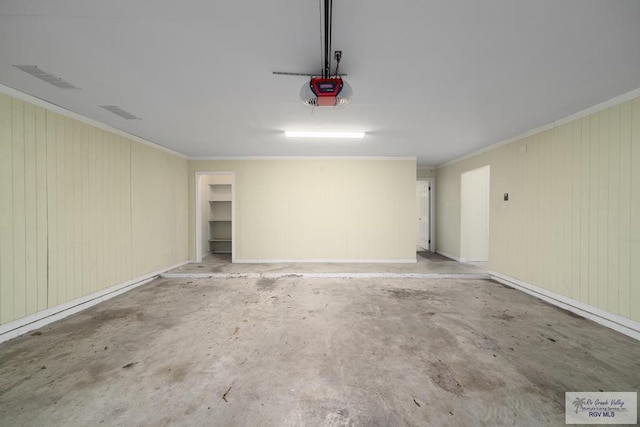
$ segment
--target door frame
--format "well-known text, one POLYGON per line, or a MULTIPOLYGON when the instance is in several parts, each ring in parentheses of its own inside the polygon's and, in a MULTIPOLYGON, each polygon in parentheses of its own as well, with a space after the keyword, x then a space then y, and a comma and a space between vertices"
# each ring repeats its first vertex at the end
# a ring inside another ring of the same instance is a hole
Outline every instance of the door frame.
POLYGON ((491 220, 490 216, 491 198, 491 164, 487 164, 483 166, 461 172, 460 177, 460 244, 459 262, 489 262, 491 238, 490 237, 490 226, 491 220), (486 258, 480 258, 463 254, 464 241, 465 237, 465 233, 463 233, 463 229, 466 223, 463 223, 463 217, 462 213, 463 205, 463 175, 469 173, 478 172, 484 169, 487 169, 486 190, 486 237, 487 243, 486 250, 487 254, 486 258))
POLYGON ((236 252, 236 225, 235 202, 235 173, 231 171, 199 171, 195 173, 195 241, 196 247, 195 262, 198 263, 202 262, 203 255, 202 240, 202 208, 201 203, 208 203, 208 200, 205 201, 201 200, 200 195, 201 190, 200 185, 200 177, 207 175, 231 175, 231 183, 232 235, 231 249, 232 263, 235 262, 236 252))
MULTIPOLYGON (((435 221, 436 220, 435 215, 436 210, 435 209, 435 187, 436 177, 427 177, 425 178, 417 178, 416 181, 425 181, 429 182, 430 187, 429 196, 429 241, 430 239, 429 248, 429 252, 434 253, 436 252, 435 221)), ((416 224, 418 220, 416 216, 416 224)), ((418 202, 416 199, 416 204, 418 202)))

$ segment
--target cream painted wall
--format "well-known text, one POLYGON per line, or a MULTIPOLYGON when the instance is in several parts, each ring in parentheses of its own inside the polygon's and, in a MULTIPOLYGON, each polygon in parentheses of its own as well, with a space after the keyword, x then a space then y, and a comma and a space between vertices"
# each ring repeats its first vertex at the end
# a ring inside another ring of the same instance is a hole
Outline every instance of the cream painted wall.
POLYGON ((640 188, 640 99, 636 98, 596 113, 464 160, 437 169, 437 222, 438 251, 460 257, 460 178, 462 173, 486 165, 491 165, 490 224, 490 246, 489 269, 635 321, 640 321, 640 188), (502 208, 503 192, 511 195, 508 207, 502 208))
POLYGON ((187 160, 144 145, 6 95, 0 93, 0 325, 109 287, 188 259, 187 188, 187 160))
POLYGON ((416 177, 417 179, 430 178, 434 178, 436 175, 436 168, 418 168, 416 172, 416 177))
POLYGON ((195 172, 224 171, 235 172, 236 260, 386 260, 415 261, 415 196, 416 160, 376 159, 258 159, 254 160, 189 161, 189 237, 190 257, 195 259, 195 172))
POLYGON ((210 193, 209 184, 212 184, 214 175, 199 175, 200 185, 199 184, 200 193, 200 198, 201 204, 200 208, 201 244, 202 252, 203 256, 210 252, 209 244, 210 228, 209 220, 210 216, 210 204, 207 202, 210 198, 210 193))

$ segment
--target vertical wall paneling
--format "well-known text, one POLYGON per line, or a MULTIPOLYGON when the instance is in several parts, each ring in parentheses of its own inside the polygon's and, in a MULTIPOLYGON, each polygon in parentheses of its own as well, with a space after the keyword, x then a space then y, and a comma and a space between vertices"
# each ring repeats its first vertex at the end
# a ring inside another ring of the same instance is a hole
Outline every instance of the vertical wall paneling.
POLYGON ((590 147, 589 118, 586 117, 580 120, 581 124, 581 148, 582 156, 580 164, 581 172, 581 191, 580 195, 581 213, 581 229, 580 234, 581 238, 580 257, 580 263, 581 267, 580 276, 580 300, 588 303, 589 297, 589 258, 590 238, 589 229, 590 225, 589 206, 589 197, 591 186, 591 176, 589 168, 590 160, 590 147))
MULTIPOLYGON (((126 240, 123 213, 126 208, 123 202, 123 195, 125 192, 125 185, 123 168, 125 167, 124 156, 124 146, 122 137, 117 136, 114 141, 115 149, 114 178, 115 183, 114 204, 118 207, 117 212, 117 216, 114 222, 116 227, 117 245, 117 249, 121 249, 121 242, 126 240)), ((122 256, 125 250, 116 250, 115 268, 116 278, 116 283, 121 282, 125 276, 124 271, 124 260, 122 256)))
POLYGON ((631 183, 631 229, 630 238, 631 242, 630 249, 631 268, 630 305, 632 309, 631 314, 631 318, 640 322, 640 261, 640 219, 640 184, 640 98, 636 98, 632 103, 632 130, 631 153, 632 162, 631 183))
POLYGON ((112 252, 113 256, 111 265, 113 273, 113 283, 119 283, 122 271, 122 264, 120 246, 122 229, 121 218, 121 210, 123 207, 120 200, 120 195, 122 191, 123 182, 122 184, 120 171, 121 163, 121 157, 120 136, 113 135, 111 142, 113 153, 111 166, 112 170, 112 180, 113 184, 111 198, 114 207, 112 220, 113 228, 112 252))
POLYGON ((72 299, 68 292, 68 287, 73 282, 70 274, 71 255, 68 246, 68 240, 69 236, 67 206, 70 206, 72 201, 69 195, 69 181, 68 174, 70 169, 67 159, 69 159, 69 130, 64 116, 58 115, 57 120, 57 129, 58 133, 56 139, 58 149, 57 154, 56 168, 58 179, 56 184, 58 188, 57 207, 58 213, 57 217, 58 237, 59 266, 58 291, 58 299, 55 303, 60 303, 72 299))
MULTIPOLYGON (((491 212, 490 269, 497 272, 632 320, 640 321, 640 261, 640 215, 640 98, 636 98, 467 159, 438 168, 437 192, 439 211, 460 197, 459 176, 483 163, 491 166, 491 194, 510 192, 510 201, 507 206, 492 197, 491 212), (513 245, 527 246, 524 250, 513 245), (518 149, 526 144, 526 150, 518 149)), ((451 215, 437 223, 438 251, 444 243, 452 256, 459 256, 460 249, 448 244, 452 236, 458 236, 459 218, 451 215)))
POLYGON ((630 317, 630 272, 631 268, 630 249, 630 240, 624 236, 631 236, 631 152, 631 133, 632 129, 631 120, 631 103, 628 102, 621 105, 620 120, 619 176, 620 177, 619 206, 619 312, 622 316, 630 317))
POLYGON ((618 225, 620 220, 619 212, 620 206, 620 199, 619 195, 620 183, 619 151, 620 149, 620 106, 611 107, 609 118, 609 129, 608 176, 608 209, 606 233, 606 249, 607 256, 606 273, 608 286, 607 305, 607 310, 611 312, 619 312, 619 248, 620 246, 619 229, 618 225))
POLYGON ((76 261, 74 248, 75 232, 75 225, 76 203, 77 195, 74 191, 74 170, 76 166, 74 160, 74 152, 73 127, 74 121, 67 117, 63 117, 63 123, 64 140, 62 141, 64 149, 62 163, 58 166, 63 168, 64 184, 64 188, 59 188, 62 195, 59 211, 62 216, 64 225, 64 233, 59 233, 59 239, 65 249, 66 260, 64 294, 64 301, 70 300, 74 298, 75 288, 75 273, 76 261))
MULTIPOLYGON (((557 186, 552 190, 556 194, 553 215, 555 218, 553 222, 555 234, 553 245, 556 249, 554 259, 554 275, 556 283, 555 290, 560 293, 566 294, 568 287, 565 278, 563 266, 566 262, 565 257, 567 253, 567 242, 564 234, 566 230, 566 215, 568 210, 566 206, 566 202, 570 196, 567 193, 565 186, 557 186)), ((564 125, 556 128, 554 141, 555 153, 553 165, 553 178, 558 181, 567 182, 567 174, 570 170, 570 165, 566 163, 567 139, 567 130, 568 126, 564 125)))
POLYGON ((73 231, 71 236, 70 243, 73 253, 73 284, 72 297, 76 298, 82 294, 82 251, 81 251, 83 239, 82 232, 82 222, 83 210, 82 201, 83 197, 82 190, 82 172, 83 168, 82 147, 84 144, 81 138, 82 123, 76 121, 72 121, 73 140, 72 145, 72 173, 71 178, 72 182, 73 206, 70 212, 66 213, 71 217, 73 222, 72 227, 73 231))
POLYGON ((90 146, 88 125, 83 124, 80 129, 81 153, 81 166, 80 175, 81 197, 81 261, 82 278, 81 287, 81 295, 85 295, 91 292, 91 276, 90 272, 91 242, 92 239, 91 226, 92 225, 90 212, 89 175, 90 164, 89 149, 90 146))
POLYGON ((24 104, 24 149, 25 171, 25 187, 24 191, 25 201, 25 261, 26 265, 25 290, 26 314, 36 313, 38 300, 37 271, 37 212, 36 161, 35 118, 35 106, 28 104, 24 104))
POLYGON ((107 133, 106 153, 105 157, 106 163, 106 180, 107 188, 105 196, 107 204, 106 208, 107 216, 103 225, 109 234, 106 236, 107 246, 106 250, 107 256, 105 270, 106 276, 105 285, 110 286, 117 283, 116 278, 116 265, 117 237, 116 228, 117 212, 115 204, 115 190, 116 186, 115 177, 115 135, 107 133))
POLYGON ((535 233, 532 232, 535 216, 533 211, 533 207, 530 201, 531 195, 535 188, 535 174, 530 161, 532 155, 532 151, 531 139, 526 139, 520 148, 527 151, 518 155, 519 162, 518 169, 527 171, 521 178, 520 185, 521 190, 520 193, 522 213, 524 221, 523 226, 525 230, 522 246, 524 250, 522 254, 524 266, 523 268, 529 278, 533 274, 532 265, 530 259, 533 255, 535 233))
POLYGON ((95 186, 96 198, 96 218, 95 235, 96 257, 96 274, 97 280, 93 287, 95 291, 99 290, 100 284, 104 278, 105 258, 105 217, 104 212, 105 208, 104 183, 104 169, 103 165, 104 161, 104 132, 101 130, 96 130, 96 161, 94 165, 96 172, 96 182, 95 186))
POLYGON ((67 175, 69 168, 66 161, 68 157, 68 150, 67 146, 68 136, 66 125, 65 117, 56 113, 56 156, 55 165, 57 197, 56 198, 57 222, 54 226, 58 230, 57 248, 54 249, 58 254, 58 278, 57 282, 58 286, 56 294, 57 298, 54 304, 58 304, 67 301, 67 288, 70 281, 67 274, 69 269, 67 241, 67 218, 65 206, 69 203, 67 190, 69 186, 67 175))
POLYGON ((562 250, 562 260, 558 268, 562 274, 563 294, 568 295, 572 294, 572 278, 571 274, 572 252, 572 223, 573 193, 571 184, 573 176, 573 165, 572 161, 573 153, 573 127, 571 123, 564 125, 563 145, 564 151, 562 164, 567 166, 563 169, 562 181, 568 184, 561 187, 563 196, 561 197, 562 203, 563 222, 561 228, 563 245, 562 250))
POLYGON ((547 171, 547 189, 551 202, 546 209, 547 213, 547 224, 550 230, 547 243, 553 250, 548 252, 548 268, 546 279, 550 288, 557 292, 561 287, 558 266, 560 255, 560 230, 562 213, 560 207, 560 200, 561 194, 560 187, 554 184, 560 179, 561 174, 561 170, 558 166, 561 160, 561 127, 556 127, 547 133, 549 136, 549 146, 546 152, 548 156, 547 171))
POLYGON ((47 209, 47 306, 52 306, 56 304, 58 299, 59 267, 59 258, 57 236, 58 230, 56 226, 58 222, 57 215, 57 173, 56 169, 58 148, 57 147, 57 116, 53 113, 47 110, 46 115, 46 151, 47 157, 46 161, 47 209))
MULTIPOLYGON (((126 183, 125 191, 123 195, 124 215, 125 230, 126 234, 124 240, 129 243, 125 244, 126 251, 123 251, 124 265, 124 272, 127 277, 131 277, 134 273, 132 263, 132 253, 133 249, 132 244, 132 224, 131 220, 132 216, 131 189, 131 170, 133 166, 131 159, 131 148, 134 144, 126 140, 124 152, 125 165, 123 177, 126 183)), ((187 226, 187 206, 182 206, 184 211, 183 226, 187 226)), ((186 204, 186 191, 181 192, 182 197, 177 198, 186 204)), ((187 245, 188 236, 183 235, 184 247, 182 254, 187 245)), ((176 163, 181 164, 186 167, 187 162, 176 159, 176 163)), ((188 255, 176 259, 186 260, 188 255)), ((180 246, 179 239, 176 242, 176 246, 180 246)), ((185 171, 184 179, 187 179, 185 171)))
POLYGON ((48 265, 48 228, 47 224, 48 208, 47 185, 47 140, 46 111, 42 108, 37 107, 35 111, 35 136, 36 158, 35 164, 36 186, 36 237, 37 241, 36 256, 37 271, 36 275, 37 279, 37 298, 36 311, 40 311, 46 309, 48 305, 48 292, 47 287, 48 265))
POLYGON ((124 192, 124 183, 122 179, 123 155, 121 136, 115 136, 114 141, 114 204, 117 208, 115 214, 114 222, 116 239, 114 255, 115 255, 114 264, 114 283, 121 283, 123 275, 123 268, 122 251, 119 250, 124 237, 123 232, 122 211, 124 207, 122 203, 122 195, 124 192))
POLYGON ((13 222, 13 164, 12 123, 11 119, 12 109, 11 105, 12 99, 4 94, 0 94, 0 220, 0 322, 4 323, 14 319, 13 294, 13 235, 14 231, 13 222))
MULTIPOLYGON (((552 201, 556 193, 553 183, 552 174, 552 144, 550 132, 544 132, 541 136, 543 167, 543 193, 542 197, 546 198, 546 203, 540 204, 542 211, 542 228, 548 230, 552 230, 551 215, 551 211, 553 207, 552 201)), ((543 280, 550 288, 554 288, 552 281, 552 273, 551 262, 553 251, 545 251, 541 254, 544 260, 542 265, 543 271, 543 280)), ((541 233, 542 243, 542 247, 551 247, 551 232, 541 233)))
POLYGON ((71 203, 68 192, 69 186, 68 173, 70 168, 67 161, 69 157, 68 143, 69 139, 69 133, 67 123, 64 116, 57 115, 57 123, 56 127, 57 131, 56 141, 57 145, 57 159, 56 164, 57 180, 56 185, 58 190, 57 199, 57 225, 58 230, 57 249, 59 256, 59 267, 57 298, 56 305, 72 298, 68 292, 68 288, 72 280, 69 274, 70 270, 69 266, 72 262, 67 245, 69 235, 68 228, 68 219, 67 208, 71 203))
POLYGON ((100 161, 102 164, 102 189, 100 194, 103 200, 103 219, 100 225, 103 229, 103 239, 101 243, 103 247, 103 273, 102 280, 106 286, 112 285, 112 273, 113 269, 112 260, 111 242, 113 238, 112 227, 112 217, 111 213, 113 208, 113 203, 111 199, 111 173, 110 162, 112 154, 112 148, 111 139, 109 134, 103 132, 103 152, 100 161))
MULTIPOLYGON (((125 207, 123 203, 123 198, 125 183, 123 179, 124 174, 122 169, 124 166, 124 155, 123 138, 117 135, 114 142, 115 151, 114 174, 115 187, 114 198, 114 204, 118 207, 117 211, 117 215, 114 222, 116 229, 117 242, 118 249, 122 246, 120 242, 125 241, 124 230, 125 232, 122 212, 125 207)), ((123 270, 123 262, 122 253, 125 251, 119 250, 115 250, 116 257, 114 265, 115 271, 115 282, 120 283, 125 276, 123 270)))
POLYGON ((86 293, 95 292, 97 288, 97 245, 98 243, 97 234, 99 227, 96 208, 97 202, 97 189, 96 185, 97 177, 96 170, 97 154, 96 129, 92 127, 88 127, 87 132, 87 166, 86 179, 88 203, 87 204, 88 211, 86 216, 88 221, 87 238, 87 247, 85 248, 87 259, 87 278, 85 279, 86 293))
POLYGON ((181 158, 6 95, 0 93, 0 324, 4 324, 186 260, 188 255, 187 160, 181 158), (132 217, 151 225, 136 231, 136 240, 143 243, 133 252, 132 217), (136 175, 136 195, 145 195, 150 204, 140 203, 132 206, 132 178, 136 175), (133 145, 143 154, 139 162, 144 167, 138 172, 132 172, 141 165, 132 163, 131 154, 133 145), (151 261, 135 262, 148 256, 151 261), (154 248, 150 256, 149 247, 154 248))
POLYGON ((187 203, 187 192, 177 190, 184 187, 175 185, 176 181, 184 180, 183 175, 187 173, 187 162, 164 153, 139 144, 131 144, 131 182, 130 195, 131 205, 131 229, 132 255, 134 274, 143 274, 157 269, 175 256, 182 256, 188 241, 188 235, 176 236, 176 221, 188 221, 188 217, 183 216, 187 203), (181 209, 181 215, 176 213, 181 209))
MULTIPOLYGON (((535 158, 535 167, 538 172, 537 180, 536 197, 538 199, 544 196, 547 190, 545 184, 546 169, 545 168, 545 151, 543 150, 544 142, 542 135, 538 134, 535 139, 535 145, 537 149, 537 154, 535 158)), ((543 214, 544 205, 537 204, 534 209, 537 221, 536 221, 538 229, 544 228, 546 224, 544 215, 543 214)), ((537 279, 543 282, 546 271, 544 267, 545 263, 541 267, 535 269, 537 279)), ((544 240, 544 235, 541 233, 536 233, 535 248, 542 247, 544 240)), ((490 258, 490 263, 492 262, 492 258, 490 258)))
POLYGON ((608 223, 607 215, 608 217, 610 205, 609 182, 609 137, 610 128, 609 123, 609 108, 598 113, 599 119, 599 132, 596 136, 599 144, 596 156, 598 159, 598 198, 597 247, 594 249, 597 254, 598 271, 596 280, 597 292, 597 305, 606 309, 608 306, 608 293, 610 285, 607 280, 608 278, 608 270, 609 254, 607 251, 608 237, 607 239, 608 223))
POLYGON ((118 204, 117 194, 119 190, 119 183, 117 174, 118 160, 118 136, 113 134, 109 133, 108 138, 108 150, 109 154, 108 161, 109 190, 108 194, 109 212, 108 226, 109 230, 109 263, 108 265, 109 279, 108 283, 112 285, 118 283, 119 265, 118 261, 119 255, 118 251, 119 247, 119 209, 121 208, 118 204))
POLYGON ((58 245, 57 249, 59 257, 57 300, 55 304, 59 304, 72 298, 67 298, 67 288, 70 282, 68 273, 69 267, 67 244, 68 235, 67 230, 67 205, 69 197, 67 192, 69 187, 67 176, 69 170, 69 166, 66 161, 68 157, 68 134, 65 117, 57 114, 57 121, 56 128, 57 132, 56 139, 57 148, 55 170, 59 176, 56 185, 58 192, 56 200, 58 215, 58 222, 56 226, 58 229, 58 245))
POLYGON ((571 159, 572 167, 572 179, 571 192, 572 196, 571 227, 572 244, 571 249, 571 292, 569 296, 578 300, 580 299, 581 256, 582 240, 581 229, 582 225, 581 208, 582 193, 583 183, 581 179, 582 140, 582 131, 581 122, 578 120, 571 123, 572 127, 571 139, 572 147, 572 155, 571 159))
MULTIPOLYGON (((535 200, 542 196, 541 176, 543 175, 539 160, 541 151, 539 141, 540 135, 534 135, 529 140, 528 150, 531 154, 529 157, 529 164, 531 164, 531 170, 533 177, 529 191, 525 197, 529 200, 535 200)), ((530 264, 529 271, 531 272, 530 281, 541 281, 541 269, 537 268, 532 261, 535 256, 536 249, 540 246, 540 233, 533 232, 529 241, 531 248, 529 252, 530 256, 530 264)), ((540 225, 540 206, 536 203, 529 203, 532 214, 531 226, 534 230, 538 230, 540 225)), ((497 222, 493 224, 497 227, 497 222)))
POLYGON ((599 114, 590 116, 590 142, 589 146, 590 152, 590 165, 588 169, 591 175, 594 179, 590 184, 589 193, 589 272, 588 299, 588 303, 592 305, 596 305, 598 301, 598 277, 599 257, 598 226, 600 177, 599 170, 600 163, 598 155, 599 151, 599 141, 598 137, 600 127, 599 114))
POLYGON ((13 240, 14 265, 13 292, 14 315, 21 318, 27 314, 26 307, 26 227, 25 210, 26 206, 25 183, 25 155, 24 132, 24 102, 13 98, 11 116, 12 123, 13 185, 13 225, 14 229, 13 240))
MULTIPOLYGON (((545 134, 540 134, 537 139, 537 143, 539 147, 538 160, 538 168, 540 172, 538 182, 539 180, 539 189, 538 194, 540 198, 548 198, 548 176, 549 172, 547 159, 548 151, 546 144, 545 134)), ((547 204, 539 204, 536 208, 538 219, 538 226, 540 230, 548 227, 546 215, 547 204)), ((548 268, 548 259, 544 259, 541 268, 537 268, 538 272, 539 280, 546 281, 548 268)), ((546 245, 546 235, 542 233, 538 233, 537 248, 546 245)), ((547 257, 545 253, 542 257, 547 257)))
MULTIPOLYGON (((518 253, 518 269, 527 269, 526 260, 528 248, 526 242, 527 237, 525 233, 521 235, 514 235, 519 240, 514 243, 515 249, 518 253)), ((523 203, 524 199, 520 194, 518 198, 518 203, 513 205, 516 208, 518 217, 521 218, 523 223, 527 222, 526 213, 523 203)), ((519 193, 526 191, 522 176, 515 174, 514 177, 515 187, 519 189, 519 193)), ((524 166, 524 162, 522 154, 514 157, 515 162, 514 167, 517 169, 524 166)), ((518 146, 513 148, 519 150, 518 146)), ((487 215, 489 215, 489 211, 487 209, 487 215)), ((488 198, 491 198, 490 193, 488 198)), ((516 226, 514 223, 512 226, 516 226)))

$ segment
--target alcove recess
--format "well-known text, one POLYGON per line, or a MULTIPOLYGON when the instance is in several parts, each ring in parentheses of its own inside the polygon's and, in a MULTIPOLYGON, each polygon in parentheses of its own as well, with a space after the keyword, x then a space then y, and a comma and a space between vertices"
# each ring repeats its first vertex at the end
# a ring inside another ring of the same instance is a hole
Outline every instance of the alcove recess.
POLYGON ((215 175, 209 186, 209 249, 211 253, 231 253, 232 249, 232 189, 231 176, 225 175, 215 175))

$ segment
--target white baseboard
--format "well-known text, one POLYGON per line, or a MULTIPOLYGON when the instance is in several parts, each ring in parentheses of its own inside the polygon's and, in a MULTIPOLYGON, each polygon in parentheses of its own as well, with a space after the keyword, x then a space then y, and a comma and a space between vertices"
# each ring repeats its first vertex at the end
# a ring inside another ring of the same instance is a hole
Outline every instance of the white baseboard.
POLYGON ((447 253, 443 252, 439 250, 436 250, 436 254, 437 253, 441 255, 459 262, 464 262, 458 257, 456 257, 447 253))
POLYGON ((157 277, 162 273, 181 266, 188 263, 188 260, 162 269, 151 273, 146 274, 130 280, 99 291, 35 313, 0 326, 0 343, 11 339, 35 329, 40 328, 50 323, 64 318, 88 308, 147 283, 157 277))
POLYGON ((635 321, 606 311, 571 298, 556 293, 494 271, 488 271, 492 278, 499 282, 520 290, 536 297, 559 307, 572 312, 631 337, 640 340, 640 322, 635 321))
POLYGON ((418 259, 414 258, 409 259, 235 259, 233 263, 260 263, 264 264, 281 263, 385 263, 389 264, 410 263, 416 263, 418 259))

